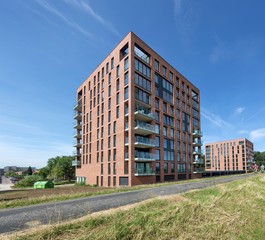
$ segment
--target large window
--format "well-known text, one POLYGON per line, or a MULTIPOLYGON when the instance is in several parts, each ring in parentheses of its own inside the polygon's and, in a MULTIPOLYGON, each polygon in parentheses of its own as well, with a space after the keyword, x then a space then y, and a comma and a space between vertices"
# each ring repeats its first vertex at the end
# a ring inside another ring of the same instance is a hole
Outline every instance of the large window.
POLYGON ((145 76, 149 78, 151 77, 151 69, 139 61, 140 60, 135 59, 135 69, 140 72, 145 76))
POLYGON ((179 162, 178 167, 178 172, 181 173, 185 173, 186 171, 186 165, 184 164, 180 164, 179 162))
POLYGON ((147 90, 147 91, 151 91, 151 82, 148 80, 139 75, 140 74, 135 73, 135 84, 147 90))
POLYGON ((147 93, 137 88, 135 88, 135 98, 141 101, 150 105, 151 101, 151 99, 150 94, 147 93))
POLYGON ((167 125, 174 126, 174 121, 173 117, 171 117, 167 115, 163 114, 163 123, 167 125))
POLYGON ((156 73, 155 75, 156 91, 156 96, 158 96, 171 103, 173 103, 173 85, 168 81, 162 77, 160 75, 156 73))

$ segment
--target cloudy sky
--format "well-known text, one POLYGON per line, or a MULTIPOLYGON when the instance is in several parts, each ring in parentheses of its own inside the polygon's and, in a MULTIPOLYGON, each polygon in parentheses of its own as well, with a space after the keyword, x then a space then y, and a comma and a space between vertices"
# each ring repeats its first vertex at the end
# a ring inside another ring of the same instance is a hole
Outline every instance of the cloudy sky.
POLYGON ((256 151, 265 151, 265 33, 264 29, 265 15, 265 2, 258 0, 199 0, 136 0, 132 1, 116 0, 56 0, 0 0, 0 6, 0 168, 9 165, 44 167, 49 158, 62 155, 71 155, 73 150, 73 107, 75 100, 75 90, 129 31, 133 31, 201 90, 201 108, 203 139, 204 143, 245 137, 254 142, 256 151))

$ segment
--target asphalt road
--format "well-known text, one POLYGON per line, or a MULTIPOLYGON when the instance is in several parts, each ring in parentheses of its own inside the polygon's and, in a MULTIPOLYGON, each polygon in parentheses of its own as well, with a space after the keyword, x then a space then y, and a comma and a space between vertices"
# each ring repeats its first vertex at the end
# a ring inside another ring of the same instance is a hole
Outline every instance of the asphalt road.
POLYGON ((17 208, 0 210, 0 233, 7 233, 21 230, 38 225, 55 223, 78 218, 87 215, 91 213, 127 205, 143 201, 155 197, 183 193, 195 189, 202 189, 222 183, 229 182, 234 180, 247 178, 253 176, 251 173, 247 175, 230 176, 222 179, 209 178, 199 182, 193 182, 173 185, 127 192, 104 195, 64 201, 53 203, 40 204, 17 208))

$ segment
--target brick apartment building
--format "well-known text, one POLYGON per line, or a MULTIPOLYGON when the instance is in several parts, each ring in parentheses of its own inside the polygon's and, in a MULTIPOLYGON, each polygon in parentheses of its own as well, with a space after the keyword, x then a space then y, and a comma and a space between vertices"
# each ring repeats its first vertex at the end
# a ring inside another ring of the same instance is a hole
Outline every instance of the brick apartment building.
POLYGON ((235 172, 247 172, 251 168, 254 163, 254 150, 253 143, 245 138, 240 139, 232 140, 218 142, 210 143, 205 144, 205 172, 216 172, 220 171, 235 172))
POLYGON ((200 129, 200 91, 196 87, 131 31, 81 85, 77 90, 77 94, 74 119, 76 123, 74 127, 76 131, 75 155, 76 159, 73 164, 76 168, 77 181, 102 186, 117 186, 128 185, 128 186, 200 177, 203 170, 203 162, 201 158, 202 136, 200 129))

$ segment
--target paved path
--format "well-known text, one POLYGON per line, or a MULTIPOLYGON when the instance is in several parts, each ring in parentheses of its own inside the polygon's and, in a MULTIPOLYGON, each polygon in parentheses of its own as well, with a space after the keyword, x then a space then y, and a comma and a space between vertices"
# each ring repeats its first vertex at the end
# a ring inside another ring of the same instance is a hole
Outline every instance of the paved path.
POLYGON ((13 186, 13 184, 0 184, 0 191, 2 191, 11 190, 11 186, 13 186))
POLYGON ((247 178, 254 176, 251 174, 246 175, 229 176, 225 178, 217 179, 212 178, 210 179, 205 179, 199 182, 193 182, 160 187, 120 193, 90 197, 59 202, 35 205, 11 209, 0 210, 0 233, 5 233, 24 229, 39 224, 46 224, 59 222, 80 217, 91 213, 136 203, 141 201, 159 196, 177 194, 189 191, 193 189, 200 189, 212 186, 221 183, 229 182, 234 180, 247 178))

